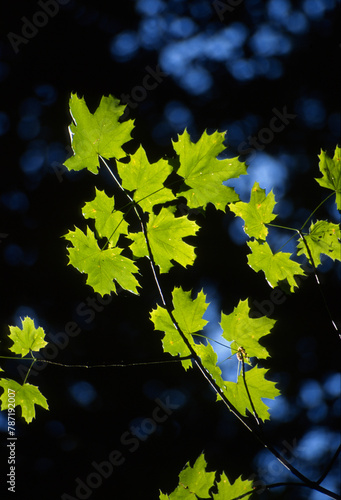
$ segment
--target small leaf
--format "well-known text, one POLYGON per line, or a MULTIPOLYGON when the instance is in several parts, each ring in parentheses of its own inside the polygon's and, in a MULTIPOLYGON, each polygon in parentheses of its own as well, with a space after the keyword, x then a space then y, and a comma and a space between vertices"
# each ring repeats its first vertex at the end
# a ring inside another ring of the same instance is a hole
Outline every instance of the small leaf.
MULTIPOLYGON (((194 300, 191 299, 191 292, 184 291, 180 288, 175 288, 172 294, 174 310, 173 315, 179 326, 193 348, 197 347, 194 342, 192 335, 196 332, 201 331, 207 322, 202 318, 207 308, 205 301, 205 296, 202 290, 194 300)), ((168 352, 173 356, 188 356, 190 352, 178 331, 172 321, 166 309, 157 305, 157 308, 151 312, 151 320, 154 324, 155 329, 164 332, 165 334, 162 340, 163 348, 164 352, 168 352)), ((191 360, 182 360, 182 365, 186 370, 192 366, 191 360)))
POLYGON ((259 239, 265 240, 268 233, 268 228, 264 225, 271 222, 277 215, 272 213, 276 202, 272 191, 266 196, 265 191, 259 187, 259 185, 256 181, 251 192, 250 203, 239 202, 229 205, 230 210, 245 221, 244 229, 245 233, 252 237, 259 239))
POLYGON ((179 484, 175 490, 169 495, 164 495, 161 491, 159 498, 161 500, 195 500, 198 498, 202 499, 210 497, 209 490, 213 487, 215 479, 215 472, 206 472, 206 462, 203 454, 201 454, 192 467, 187 463, 179 475, 179 484))
POLYGON ((297 246, 298 250, 297 255, 305 255, 310 262, 311 258, 305 244, 307 244, 313 259, 313 263, 316 267, 321 264, 320 255, 325 254, 333 260, 341 260, 341 242, 340 244, 341 233, 340 226, 326 221, 318 221, 314 224, 312 223, 309 230, 309 234, 304 235, 304 241, 301 237, 297 246))
POLYGON ((74 155, 65 161, 64 165, 70 170, 81 170, 86 168, 92 173, 97 174, 99 165, 99 155, 105 158, 121 158, 127 155, 122 148, 122 145, 131 140, 131 132, 133 128, 133 120, 128 120, 120 124, 118 120, 124 114, 125 106, 120 105, 118 100, 112 96, 107 97, 103 96, 99 105, 94 114, 90 112, 85 102, 84 98, 78 98, 76 94, 72 94, 70 100, 70 111, 74 122, 69 127, 74 155))
POLYGON ((248 255, 248 264, 255 272, 263 271, 267 281, 271 287, 278 286, 279 282, 286 279, 290 286, 290 291, 294 292, 297 285, 294 276, 297 275, 304 275, 305 273, 297 262, 290 260, 291 253, 280 252, 276 254, 273 254, 267 242, 262 244, 257 241, 251 241, 247 243, 253 253, 248 255))
POLYGON ((106 237, 110 242, 112 246, 116 246, 119 236, 122 234, 128 234, 128 225, 124 218, 124 214, 120 211, 114 209, 115 204, 114 197, 108 197, 104 191, 96 190, 96 194, 94 199, 84 205, 82 212, 84 217, 95 219, 95 226, 99 236, 102 237, 106 237))
POLYGON ((134 154, 130 156, 130 163, 117 162, 118 172, 122 180, 122 186, 126 189, 134 192, 133 198, 141 207, 144 211, 151 212, 154 205, 176 199, 172 192, 163 185, 165 181, 173 169, 168 161, 161 159, 155 163, 150 164, 144 150, 141 145, 134 154))
MULTIPOLYGON (((151 213, 149 221, 147 224, 147 234, 155 263, 160 267, 160 273, 166 273, 173 265, 171 260, 175 260, 183 266, 192 265, 195 259, 194 247, 184 242, 183 238, 187 236, 193 236, 199 230, 199 226, 193 221, 188 220, 186 216, 176 218, 170 208, 163 208, 158 215, 151 213)), ((135 257, 149 257, 146 243, 143 233, 130 233, 129 238, 134 239, 130 247, 135 257)))
POLYGON ((322 178, 317 178, 315 179, 321 186, 335 191, 336 195, 336 199, 337 209, 341 212, 341 148, 336 146, 334 157, 332 158, 327 155, 327 153, 321 150, 321 154, 319 156, 320 160, 319 164, 319 168, 322 174, 322 178))
POLYGON ((184 178, 185 184, 189 188, 179 193, 187 199, 187 203, 190 208, 205 207, 208 203, 212 203, 216 208, 224 211, 227 204, 239 199, 233 188, 224 185, 223 182, 247 173, 245 163, 239 162, 238 158, 218 160, 217 156, 226 149, 223 143, 225 139, 225 133, 220 133, 216 131, 209 136, 205 131, 197 143, 192 143, 186 129, 182 135, 178 135, 178 141, 173 143, 173 147, 179 156, 180 162, 180 168, 176 173, 184 178))
POLYGON ((248 500, 252 494, 252 486, 252 482, 248 480, 242 480, 242 477, 237 478, 232 485, 225 474, 223 472, 219 481, 217 481, 218 493, 213 493, 213 499, 216 500, 228 499, 230 500, 242 495, 251 490, 251 493, 243 497, 243 500, 248 500))
MULTIPOLYGON (((268 410, 269 407, 262 401, 262 398, 273 399, 280 395, 280 391, 275 387, 275 383, 266 379, 265 376, 269 370, 263 368, 253 367, 253 368, 245 372, 245 378, 250 395, 254 406, 259 417, 264 421, 270 418, 268 410)), ((244 383, 242 374, 240 374, 237 383, 226 381, 225 386, 224 393, 229 400, 242 415, 247 415, 246 410, 247 408, 252 415, 253 411, 244 383)), ((221 398, 217 396, 219 400, 221 398)))
POLYGON ((4 392, 0 398, 2 404, 0 410, 4 410, 8 409, 8 390, 15 391, 15 406, 21 406, 22 410, 22 416, 29 424, 35 417, 35 404, 41 406, 48 411, 48 406, 46 398, 42 395, 37 386, 26 383, 21 385, 14 381, 9 379, 0 379, 0 385, 4 390, 4 392))
POLYGON ((116 291, 116 287, 113 281, 114 280, 123 288, 137 294, 138 293, 136 288, 139 284, 133 273, 138 274, 138 270, 133 261, 126 257, 120 255, 122 249, 117 248, 109 248, 105 250, 100 249, 92 231, 88 228, 87 234, 85 234, 79 229, 75 227, 75 231, 69 231, 64 237, 73 243, 73 247, 68 247, 69 259, 69 263, 81 272, 87 274, 87 284, 91 286, 96 292, 102 295, 109 294, 113 291, 116 291))
POLYGON ((276 321, 266 317, 256 318, 252 318, 249 316, 250 310, 247 299, 239 302, 238 306, 234 308, 233 312, 228 315, 222 314, 221 327, 223 328, 223 332, 222 336, 229 341, 234 341, 230 347, 236 351, 241 347, 243 347, 248 357, 252 357, 265 358, 269 356, 267 350, 259 344, 259 339, 269 334, 276 321))
POLYGON ((25 317, 23 321, 21 318, 22 328, 17 327, 13 326, 9 326, 10 332, 9 338, 14 342, 13 346, 9 348, 13 353, 20 354, 23 358, 29 351, 38 351, 47 345, 47 343, 44 339, 45 335, 43 328, 39 327, 36 330, 33 319, 25 317))

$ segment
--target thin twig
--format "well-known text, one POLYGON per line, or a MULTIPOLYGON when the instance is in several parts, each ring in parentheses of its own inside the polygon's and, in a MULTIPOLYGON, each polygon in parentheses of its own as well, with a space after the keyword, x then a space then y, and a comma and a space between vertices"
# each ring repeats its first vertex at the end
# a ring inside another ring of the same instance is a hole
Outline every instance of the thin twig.
POLYGON ((250 402, 254 417, 258 426, 261 427, 261 424, 257 413, 252 400, 248 387, 246 380, 245 373, 245 367, 243 354, 241 355, 242 369, 242 376, 245 388, 250 402))
MULTIPOLYGON (((154 277, 162 302, 165 307, 168 314, 179 334, 190 352, 194 362, 216 393, 223 401, 227 407, 235 416, 260 442, 267 449, 276 457, 279 462, 304 483, 312 488, 330 495, 330 492, 308 478, 301 473, 293 466, 271 445, 267 443, 259 431, 258 427, 254 428, 250 427, 244 418, 228 399, 223 391, 217 384, 208 370, 203 365, 200 358, 195 351, 173 315, 171 301, 165 298, 158 279, 155 262, 148 238, 147 229, 143 217, 143 212, 141 208, 125 191, 106 163, 101 156, 101 158, 111 173, 119 187, 123 190, 134 206, 135 211, 140 221, 147 247, 151 266, 154 277), (138 212, 142 211, 142 215, 138 212)), ((338 496, 332 496, 332 498, 338 499, 338 496)))
POLYGON ((317 483, 320 484, 325 478, 328 474, 338 457, 341 451, 341 443, 338 448, 334 454, 330 462, 321 476, 318 480, 317 483))
POLYGON ((301 230, 297 230, 307 250, 311 264, 312 265, 315 278, 318 285, 318 288, 325 306, 327 312, 331 322, 335 330, 338 334, 341 341, 341 333, 338 328, 333 318, 331 313, 326 299, 322 289, 322 286, 317 274, 317 269, 315 265, 313 257, 304 235, 301 230))

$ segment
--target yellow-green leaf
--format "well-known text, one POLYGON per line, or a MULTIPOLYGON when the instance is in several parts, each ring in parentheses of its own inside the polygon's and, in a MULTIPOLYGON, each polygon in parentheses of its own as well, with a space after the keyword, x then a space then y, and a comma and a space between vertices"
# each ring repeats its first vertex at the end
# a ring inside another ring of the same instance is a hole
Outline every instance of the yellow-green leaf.
POLYGON ((301 236, 297 246, 298 250, 297 255, 304 254, 310 262, 311 259, 308 251, 306 245, 308 245, 313 260, 313 264, 317 267, 321 262, 320 258, 321 254, 325 254, 333 260, 341 260, 341 234, 340 225, 325 221, 317 221, 316 224, 312 223, 309 230, 309 234, 304 235, 304 241, 301 236))
POLYGON ((86 218, 91 218, 95 220, 95 226, 99 236, 102 237, 106 237, 110 242, 112 246, 115 246, 120 235, 128 233, 128 224, 124 219, 124 215, 121 211, 115 210, 115 204, 114 197, 108 197, 104 191, 101 191, 96 188, 96 194, 94 199, 86 203, 82 210, 83 216, 86 218))
POLYGON ((230 347, 236 351, 242 347, 245 351, 247 357, 252 357, 265 358, 269 355, 265 347, 259 344, 259 339, 269 334, 276 321, 266 317, 256 318, 252 318, 249 316, 250 310, 247 300, 241 300, 236 308, 235 307, 232 313, 228 315, 222 313, 221 326, 223 330, 222 336, 229 341, 233 341, 230 347))
POLYGON ((184 191, 179 193, 187 199, 187 203, 190 208, 205 207, 208 203, 212 203, 216 208, 224 211, 227 204, 240 199, 233 188, 224 185, 223 182, 247 173, 245 163, 241 162, 237 158, 218 160, 217 156, 226 149, 223 143, 225 139, 225 133, 215 132, 209 136, 205 131, 197 143, 193 143, 190 139, 189 133, 185 130, 182 135, 178 135, 178 141, 173 143, 173 147, 179 156, 180 166, 177 173, 184 178, 185 186, 184 191))
POLYGON ((88 227, 86 235, 79 228, 75 228, 75 231, 69 231, 65 236, 74 246, 68 248, 69 258, 69 263, 81 272, 87 274, 87 284, 91 286, 96 292, 102 295, 109 294, 113 291, 116 291, 114 280, 123 288, 137 294, 137 286, 140 285, 133 274, 138 274, 138 270, 133 261, 130 259, 121 255, 122 249, 117 248, 100 249, 93 233, 88 227))
POLYGON ((9 348, 11 351, 24 357, 28 352, 33 351, 38 351, 47 345, 47 343, 44 339, 45 333, 42 327, 35 328, 34 320, 26 316, 23 321, 21 318, 22 328, 13 326, 9 326, 10 332, 9 338, 13 341, 13 345, 9 348))
POLYGON ((327 153, 321 150, 321 154, 319 156, 320 160, 319 164, 319 168, 322 174, 322 178, 317 178, 315 179, 321 186, 335 191, 336 197, 336 204, 339 211, 341 211, 341 148, 337 146, 335 150, 334 157, 332 158, 327 155, 327 153))
POLYGON ((176 199, 172 192, 163 185, 165 181, 173 169, 169 162, 163 159, 159 160, 155 163, 150 164, 142 146, 140 146, 136 152, 130 156, 130 163, 117 162, 118 172, 122 180, 122 186, 129 191, 134 191, 133 198, 142 208, 144 211, 151 212, 154 205, 176 199))
POLYGON ((290 259, 291 255, 290 253, 278 252, 277 254, 273 254, 267 242, 262 243, 262 244, 255 240, 247 243, 253 253, 248 255, 248 263, 255 272, 263 271, 267 281, 271 287, 276 287, 282 280, 287 280, 290 286, 290 291, 294 292, 297 285, 294 276, 303 275, 305 274, 300 265, 296 262, 290 259))
MULTIPOLYGON (((191 221, 185 216, 176 218, 170 208, 163 208, 158 215, 151 213, 149 221, 147 224, 147 234, 155 263, 160 267, 160 273, 167 273, 172 266, 172 260, 176 261, 185 267, 193 264, 195 257, 194 247, 183 241, 183 237, 192 236, 199 230, 199 226, 193 221, 191 221)), ((130 247, 133 253, 137 257, 149 257, 146 243, 143 233, 130 233, 129 238, 134 239, 130 247)))
POLYGON ((93 115, 89 110, 85 102, 84 98, 78 98, 76 94, 71 94, 70 103, 70 112, 74 122, 69 127, 74 155, 65 161, 65 166, 70 170, 81 170, 86 168, 92 173, 97 174, 99 165, 99 155, 105 158, 121 158, 127 155, 121 147, 131 139, 131 132, 133 128, 133 121, 130 120, 120 123, 119 118, 124 114, 125 106, 119 104, 119 100, 111 96, 103 96, 99 105, 93 115))
POLYGON ((42 395, 37 386, 26 383, 21 385, 14 381, 9 379, 0 379, 0 387, 4 388, 4 393, 0 396, 1 404, 1 410, 5 410, 9 408, 8 391, 14 391, 15 407, 21 406, 22 412, 22 416, 29 424, 35 416, 35 404, 41 406, 48 411, 48 406, 46 398, 42 395))
POLYGON ((277 216, 272 212, 276 203, 274 195, 272 191, 266 196, 265 191, 259 187, 259 183, 256 181, 251 191, 251 195, 250 202, 246 203, 244 202, 238 202, 234 204, 229 204, 230 210, 245 221, 244 229, 245 233, 252 237, 259 239, 265 240, 268 233, 268 230, 265 224, 270 222, 277 216))

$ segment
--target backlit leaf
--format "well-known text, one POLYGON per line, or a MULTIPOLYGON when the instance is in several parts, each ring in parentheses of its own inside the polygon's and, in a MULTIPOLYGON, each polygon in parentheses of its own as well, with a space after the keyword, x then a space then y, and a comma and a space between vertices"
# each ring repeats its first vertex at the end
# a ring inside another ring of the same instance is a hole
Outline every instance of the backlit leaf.
MULTIPOLYGON (((157 216, 151 212, 149 221, 147 224, 147 231, 149 242, 155 262, 160 268, 160 273, 166 273, 173 265, 171 260, 178 262, 183 266, 192 265, 195 259, 194 247, 184 242, 183 238, 187 236, 193 236, 199 230, 199 226, 193 221, 191 221, 185 216, 176 218, 170 208, 163 208, 157 216)), ((129 238, 134 239, 130 247, 135 257, 141 257, 148 256, 148 251, 144 236, 141 232, 137 233, 130 233, 129 238)))
POLYGON ((267 281, 271 287, 278 286, 279 282, 286 279, 290 286, 290 291, 294 292, 297 285, 294 276, 297 275, 304 275, 304 272, 298 263, 290 259, 291 254, 289 253, 280 252, 273 254, 267 242, 262 243, 262 244, 257 241, 251 241, 247 243, 253 253, 248 255, 248 263, 255 272, 263 271, 267 281))
POLYGON ((243 480, 239 476, 232 485, 223 471, 219 481, 217 481, 218 493, 213 493, 213 499, 216 500, 223 500, 221 499, 231 500, 240 496, 244 494, 249 491, 251 491, 249 495, 244 496, 243 499, 248 500, 252 494, 252 482, 248 480, 243 480))
POLYGON ((268 230, 265 224, 270 222, 277 216, 272 212, 276 203, 272 190, 266 197, 265 191, 259 187, 258 181, 257 183, 256 181, 251 191, 250 203, 239 202, 229 205, 230 210, 245 221, 244 229, 245 233, 252 237, 259 239, 265 240, 268 233, 268 230))
POLYGON ((138 202, 141 207, 144 211, 151 212, 153 205, 166 202, 175 199, 175 197, 170 189, 165 188, 164 183, 167 178, 173 169, 168 161, 161 159, 154 163, 150 164, 144 150, 141 145, 136 152, 130 156, 129 163, 116 162, 119 174, 122 180, 122 186, 129 191, 134 191, 133 197, 134 201, 138 202))
POLYGON ((133 261, 128 258, 121 255, 122 249, 117 248, 100 249, 92 231, 88 228, 86 235, 79 229, 75 227, 75 231, 69 231, 65 236, 74 246, 68 248, 69 258, 69 263, 81 272, 88 275, 86 282, 98 293, 102 295, 109 294, 113 291, 116 291, 116 287, 113 281, 114 280, 123 288, 136 294, 138 293, 136 288, 139 284, 134 275, 139 272, 133 261))
POLYGON ((223 330, 222 336, 227 340, 233 342, 230 347, 236 351, 238 348, 243 347, 248 357, 266 358, 269 354, 265 348, 259 344, 259 339, 269 334, 276 321, 266 317, 256 318, 252 318, 249 316, 250 310, 247 300, 241 300, 236 308, 235 307, 232 313, 228 315, 222 313, 221 326, 223 330))
POLYGON ((21 318, 22 328, 14 326, 9 326, 10 332, 9 338, 13 341, 13 345, 9 348, 11 351, 24 357, 28 352, 33 351, 38 351, 47 345, 47 343, 44 339, 45 333, 42 327, 35 328, 34 321, 30 317, 25 317, 23 321, 21 318))
POLYGON ((161 491, 159 498, 160 500, 164 499, 175 500, 195 500, 198 498, 203 499, 210 498, 209 490, 213 487, 215 479, 215 472, 207 472, 206 469, 207 464, 203 454, 201 454, 192 467, 188 462, 180 473, 179 476, 179 484, 175 490, 169 495, 164 495, 161 491))
POLYGON ((9 406, 8 390, 15 391, 15 406, 21 406, 22 412, 22 416, 29 424, 35 417, 35 404, 41 406, 48 411, 48 406, 46 398, 42 395, 37 386, 26 383, 21 385, 14 381, 9 379, 0 379, 0 385, 4 390, 4 391, 0 398, 1 402, 1 410, 6 410, 9 406))
POLYGON ((312 223, 309 230, 309 234, 304 235, 304 240, 300 237, 299 242, 297 246, 298 250, 297 255, 305 255, 309 261, 311 260, 306 245, 307 243, 316 268, 321 262, 320 258, 321 254, 325 254, 333 260, 341 260, 341 233, 340 226, 326 221, 317 221, 316 224, 312 223))
POLYGON ((71 142, 74 155, 65 161, 64 165, 70 170, 81 170, 85 168, 97 175, 99 164, 99 155, 105 158, 121 158, 127 155, 122 148, 122 145, 131 140, 131 132, 133 128, 133 120, 128 120, 120 124, 118 120, 124 114, 125 106, 119 104, 119 100, 111 96, 107 97, 103 96, 99 105, 93 115, 89 110, 85 102, 84 98, 78 98, 76 94, 71 94, 70 103, 70 112, 74 122, 69 127, 71 138, 71 142))
POLYGON ((338 210, 341 211, 341 148, 337 146, 335 150, 334 157, 332 158, 327 155, 327 153, 321 150, 321 154, 319 156, 320 160, 319 164, 319 168, 322 174, 322 178, 317 178, 315 179, 321 186, 335 191, 336 195, 336 202, 338 210))
MULTIPOLYGON (((201 291, 193 301, 191 298, 191 292, 184 291, 180 288, 175 288, 172 294, 174 311, 173 309, 173 315, 179 326, 193 348, 195 345, 192 335, 196 332, 201 331, 207 322, 202 318, 207 308, 205 301, 205 294, 201 291)), ((151 312, 151 319, 154 324, 155 329, 164 332, 164 336, 162 340, 163 348, 164 352, 167 352, 174 356, 188 356, 190 352, 171 319, 166 309, 158 305, 157 308, 151 312)), ((184 368, 187 369, 193 365, 190 359, 181 361, 184 368)))
MULTIPOLYGON (((280 391, 275 387, 275 383, 266 379, 265 376, 268 370, 256 366, 245 372, 245 378, 252 401, 258 415, 258 417, 264 421, 270 418, 268 410, 269 407, 262 401, 262 398, 273 399, 280 395, 280 391)), ((229 400, 242 415, 247 415, 246 410, 247 408, 252 415, 253 413, 252 407, 244 384, 242 373, 240 374, 237 383, 228 381, 225 384, 224 393, 229 400)))
POLYGON ((245 163, 240 162, 238 158, 219 160, 216 157, 227 148, 223 145, 225 134, 215 131, 212 135, 207 135, 206 130, 196 144, 192 142, 186 129, 182 135, 178 135, 178 141, 173 143, 173 147, 179 156, 180 166, 177 173, 184 178, 187 190, 179 193, 187 199, 187 203, 190 208, 204 207, 211 202, 218 209, 225 210, 226 204, 240 199, 233 188, 225 186, 223 182, 247 173, 245 163))
POLYGON ((99 236, 102 237, 106 237, 110 242, 112 246, 115 246, 119 238, 120 234, 128 234, 128 225, 124 218, 124 214, 114 208, 115 204, 114 197, 108 197, 105 192, 97 189, 95 197, 92 201, 86 203, 83 208, 82 211, 84 217, 95 219, 95 226, 99 236))

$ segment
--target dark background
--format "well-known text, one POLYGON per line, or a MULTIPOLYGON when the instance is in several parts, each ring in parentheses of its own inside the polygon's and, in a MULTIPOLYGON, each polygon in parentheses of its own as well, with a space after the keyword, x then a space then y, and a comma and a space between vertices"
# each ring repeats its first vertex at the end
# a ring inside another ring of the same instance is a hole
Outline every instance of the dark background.
MULTIPOLYGON (((41 16, 43 2, 16 2, 2 7, 0 51, 0 149, 1 319, 1 355, 8 355, 7 325, 20 325, 20 317, 30 316, 44 329, 52 342, 71 320, 82 330, 53 360, 72 364, 146 361, 163 359, 159 333, 154 333, 148 317, 159 298, 147 263, 141 262, 143 288, 138 298, 123 291, 100 311, 97 300, 92 307, 85 304, 96 296, 76 270, 67 266, 66 243, 61 236, 81 222, 81 206, 94 195, 94 185, 112 194, 116 192, 108 174, 68 173, 62 164, 69 152, 68 101, 71 91, 83 96, 94 111, 102 95, 131 96, 130 117, 135 119, 134 140, 126 148, 131 153, 141 142, 152 161, 172 152, 171 141, 187 127, 194 141, 206 130, 227 130, 228 156, 243 154, 250 146, 250 137, 267 137, 261 130, 269 126, 275 108, 297 116, 267 143, 248 151, 250 179, 238 181, 235 187, 245 201, 255 179, 268 191, 274 187, 280 224, 299 228, 327 193, 313 179, 319 176, 317 156, 322 148, 332 153, 340 137, 340 12, 336 1, 307 0, 302 2, 245 0, 218 13, 217 3, 199 0, 194 2, 150 0, 90 3, 71 0, 41 16), (150 69, 155 70, 159 64, 164 74, 156 88, 145 93, 137 89, 150 69), (28 21, 41 25, 25 28, 28 21)), ((293 479, 219 403, 195 369, 184 372, 179 365, 163 364, 136 367, 85 369, 46 366, 32 373, 27 381, 38 386, 48 400, 50 412, 37 408, 36 419, 28 426, 17 416, 17 497, 60 499, 64 492, 75 498, 76 479, 86 481, 94 471, 93 464, 107 460, 111 450, 121 450, 126 461, 96 488, 83 494, 83 498, 157 499, 159 490, 170 493, 176 486, 181 468, 204 451, 210 469, 225 470, 231 482, 238 476, 272 482, 293 479), (122 435, 152 416, 157 400, 168 398, 180 406, 132 453, 120 441, 122 435)), ((268 313, 278 321, 266 344, 273 358, 265 363, 284 396, 275 403, 272 422, 266 424, 266 433, 279 450, 312 479, 318 479, 339 443, 340 400, 339 345, 319 291, 312 274, 298 291, 268 313)), ((264 278, 247 267, 247 250, 240 220, 209 207, 205 217, 192 215, 202 227, 196 240, 197 258, 195 265, 185 270, 178 265, 161 281, 168 293, 175 285, 198 292, 202 287, 211 303, 209 335, 216 333, 220 309, 229 314, 239 301, 249 296, 252 307, 269 300, 271 291, 264 278)), ((337 321, 340 304, 340 266, 325 258, 319 277, 331 313, 337 321)), ((294 489, 288 487, 263 493, 259 498, 318 499, 323 497, 304 488, 294 489)), ((316 219, 340 220, 332 200, 315 213, 316 219)), ((1 361, 7 376, 21 382, 20 362, 1 361)), ((273 230, 269 239, 275 250, 282 246, 292 233, 273 230)), ((341 485, 336 466, 324 485, 335 490, 341 485)), ((2 446, 1 481, 6 492, 7 450, 2 446)), ((7 414, 0 413, 3 444, 7 436, 7 414)), ((228 374, 235 376, 236 364, 228 374)))

